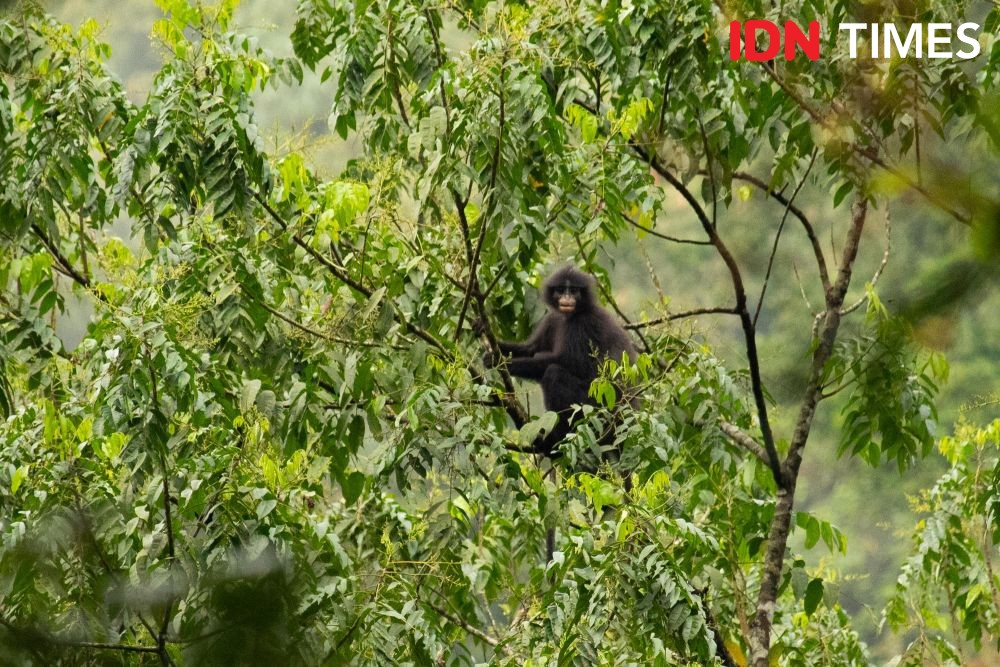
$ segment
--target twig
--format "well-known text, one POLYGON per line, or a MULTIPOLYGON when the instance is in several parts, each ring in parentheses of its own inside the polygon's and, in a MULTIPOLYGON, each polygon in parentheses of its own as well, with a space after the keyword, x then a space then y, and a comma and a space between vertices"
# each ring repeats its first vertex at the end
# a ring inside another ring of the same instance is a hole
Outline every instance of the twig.
MULTIPOLYGON (((886 219, 886 246, 879 265, 875 272, 869 284, 874 288, 878 281, 889 259, 891 248, 891 219, 887 208, 886 219)), ((841 310, 841 315, 846 315, 852 313, 862 305, 868 301, 869 297, 867 293, 859 298, 855 303, 848 307, 841 310)))
POLYGON ((709 307, 689 310, 671 314, 650 320, 632 323, 625 325, 626 329, 634 330, 653 326, 667 322, 705 314, 728 314, 735 315, 739 313, 735 308, 721 307, 709 307))
POLYGON ((749 452, 766 464, 768 463, 768 459, 767 454, 763 447, 759 444, 748 434, 732 423, 725 421, 720 421, 719 425, 724 434, 735 444, 741 447, 749 452))
POLYGON ((821 281, 825 291, 829 286, 829 275, 826 260, 814 228, 810 220, 801 209, 796 206, 780 192, 771 188, 768 184, 755 176, 744 172, 734 172, 733 178, 749 183, 759 188, 785 207, 787 212, 789 212, 800 221, 809 239, 816 261, 821 281))
POLYGON ((441 607, 433 603, 428 602, 428 606, 436 613, 450 623, 464 630, 475 637, 494 647, 498 647, 500 643, 498 639, 489 635, 468 623, 450 613, 441 607))
POLYGON ((769 258, 763 283, 754 314, 753 319, 754 326, 756 326, 762 307, 772 270, 781 235, 788 217, 789 211, 795 199, 803 187, 814 164, 818 153, 816 149, 814 149, 809 163, 802 177, 787 202, 777 231, 775 237, 769 258))
POLYGON ((623 213, 623 218, 632 226, 648 234, 668 241, 680 244, 700 245, 705 246, 712 246, 711 242, 702 240, 681 238, 675 237, 661 233, 653 229, 640 224, 629 216, 623 213))

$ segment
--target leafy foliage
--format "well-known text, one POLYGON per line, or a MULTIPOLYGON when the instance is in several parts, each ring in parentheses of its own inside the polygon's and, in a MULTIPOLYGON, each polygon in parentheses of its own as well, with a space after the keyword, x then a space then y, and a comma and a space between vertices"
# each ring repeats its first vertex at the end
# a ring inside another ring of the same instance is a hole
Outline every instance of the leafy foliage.
POLYGON ((897 583, 896 593, 885 609, 885 619, 897 629, 914 628, 917 636, 907 648, 900 664, 917 665, 929 661, 963 663, 962 644, 967 642, 978 648, 985 642, 994 643, 1000 628, 1000 599, 995 562, 996 546, 1000 541, 996 518, 1000 502, 998 491, 1000 472, 997 453, 1000 446, 1000 421, 994 421, 985 428, 961 425, 954 436, 943 438, 938 446, 952 466, 918 502, 917 508, 926 515, 915 527, 912 554, 904 566, 897 583))
MULTIPOLYGON (((544 266, 569 253, 597 275, 604 299, 614 301, 598 255, 609 245, 656 231, 666 194, 649 169, 681 174, 671 183, 700 214, 711 237, 741 168, 756 159, 769 164, 768 189, 803 178, 820 158, 835 202, 867 184, 863 149, 884 142, 910 147, 898 116, 913 109, 879 99, 871 125, 840 108, 825 119, 761 70, 730 66, 720 45, 720 10, 703 0, 602 5, 301 1, 292 40, 296 57, 277 59, 232 27, 234 4, 161 0, 164 17, 152 27, 164 61, 145 100, 132 101, 104 65, 109 53, 91 23, 76 32, 32 11, 0 23, 0 478, 0 657, 21 665, 158 659, 163 664, 694 664, 745 663, 771 528, 779 511, 777 481, 762 457, 730 434, 761 431, 762 390, 752 373, 728 369, 702 341, 654 324, 667 299, 654 303, 637 364, 611 364, 591 389, 609 411, 590 406, 554 464, 522 450, 550 417, 524 418, 531 396, 477 366, 483 340, 526 333, 544 266), (361 139, 367 152, 332 179, 315 172, 301 154, 268 155, 253 110, 255 92, 301 81, 304 68, 319 70, 332 89, 331 130, 361 139), (55 332, 70 295, 94 308, 84 339, 70 350, 55 332), (644 408, 612 403, 622 378, 641 387, 644 408), (136 238, 117 239, 111 226, 125 216, 136 238), (453 49, 442 33, 456 24, 467 48, 453 49), (547 534, 555 536, 553 559, 544 559, 547 534)), ((872 464, 891 458, 903 465, 924 454, 933 435, 932 383, 912 350, 874 317, 878 353, 848 345, 822 372, 852 377, 848 448, 872 464)), ((863 663, 867 654, 820 573, 794 557, 776 561, 781 580, 768 659, 779 665, 863 663)), ((941 126, 975 106, 965 71, 932 64, 920 84, 954 89, 945 106, 920 111, 941 126)), ((823 99, 859 83, 842 59, 832 56, 820 67, 787 71, 823 99)), ((806 545, 843 553, 847 539, 829 522, 798 511, 806 545)), ((834 22, 847 16, 844 4, 814 3, 805 8, 834 22)), ((899 64, 871 74, 902 77, 899 64)))

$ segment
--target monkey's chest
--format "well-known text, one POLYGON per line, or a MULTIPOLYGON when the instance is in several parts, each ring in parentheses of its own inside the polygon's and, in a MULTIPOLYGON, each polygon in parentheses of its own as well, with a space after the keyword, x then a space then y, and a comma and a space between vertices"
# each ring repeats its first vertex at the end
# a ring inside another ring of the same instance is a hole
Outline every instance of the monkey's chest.
POLYGON ((562 355, 573 362, 575 372, 589 374, 596 374, 596 369, 600 362, 608 355, 601 342, 600 331, 588 321, 574 319, 563 322, 558 333, 562 355))

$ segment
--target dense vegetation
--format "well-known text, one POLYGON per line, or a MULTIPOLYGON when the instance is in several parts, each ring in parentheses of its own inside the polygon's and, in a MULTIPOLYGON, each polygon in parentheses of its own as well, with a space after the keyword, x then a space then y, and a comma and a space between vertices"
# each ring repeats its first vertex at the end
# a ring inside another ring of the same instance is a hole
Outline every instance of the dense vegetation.
MULTIPOLYGON (((0 22, 0 483, 0 659, 15 664, 466 664, 859 665, 873 661, 817 552, 845 553, 848 540, 828 520, 795 504, 817 419, 836 420, 840 454, 875 467, 888 463, 904 475, 937 448, 949 469, 923 496, 913 549, 882 618, 903 640, 896 664, 965 664, 1000 634, 1000 580, 996 576, 1000 422, 939 424, 935 395, 950 371, 943 354, 925 349, 929 320, 994 288, 1000 247, 994 95, 1000 51, 992 45, 1000 9, 984 18, 984 55, 964 68, 952 61, 848 59, 836 38, 825 42, 821 61, 729 62, 728 19, 787 18, 782 9, 741 2, 539 3, 300 1, 290 39, 295 54, 277 58, 234 25, 235 4, 162 0, 152 34, 163 59, 145 96, 135 100, 105 65, 110 53, 93 21, 73 29, 29 7, 0 22), (524 336, 541 312, 535 289, 548 268, 568 258, 597 275, 603 300, 627 321, 643 352, 636 364, 609 364, 591 389, 596 399, 556 463, 523 450, 550 421, 532 392, 479 361, 498 339, 524 336), (865 227, 901 202, 962 230, 962 251, 940 253, 938 271, 904 304, 887 306, 878 291, 889 248, 865 227), (254 104, 265 88, 290 100, 312 71, 333 104, 328 128, 361 149, 334 177, 326 177, 301 150, 269 149, 254 104), (661 271, 663 246, 713 264, 724 293, 661 271), (720 356, 685 320, 731 320, 741 354, 720 356), (624 255, 650 288, 621 305, 607 268, 624 255), (80 343, 70 348, 57 334, 61 314, 81 304, 93 311, 80 343), (796 338, 782 357, 760 354, 770 318, 796 338), (642 387, 642 407, 613 406, 620 381, 642 387), (601 434, 611 425, 622 460, 602 465, 601 434), (798 316, 768 301, 801 292, 798 316), (748 223, 738 209, 750 199, 762 200, 760 218, 748 223), (547 531, 555 530, 556 553, 545 561, 547 531), (964 163, 948 163, 957 144, 967 153, 964 163), (777 251, 795 237, 795 257, 777 251)), ((796 19, 930 21, 980 9, 949 4, 847 6, 819 1, 796 7, 796 19)))

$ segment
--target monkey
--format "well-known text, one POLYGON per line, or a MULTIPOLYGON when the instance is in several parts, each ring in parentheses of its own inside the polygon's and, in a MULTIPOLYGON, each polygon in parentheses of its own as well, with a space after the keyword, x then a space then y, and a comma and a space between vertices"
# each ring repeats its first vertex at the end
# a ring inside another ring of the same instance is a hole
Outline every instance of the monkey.
MULTIPOLYGON (((624 328, 611 314, 596 302, 594 277, 571 266, 564 266, 553 273, 543 284, 542 295, 549 311, 524 342, 498 341, 500 354, 511 357, 505 361, 508 372, 513 376, 539 382, 542 389, 545 410, 557 413, 558 419, 552 431, 534 443, 535 451, 551 458, 557 458, 557 445, 572 429, 575 404, 596 404, 589 396, 589 386, 598 375, 601 364, 609 358, 620 362, 624 353, 631 362, 636 358, 636 349, 624 328)), ((483 359, 486 367, 495 367, 501 361, 488 351, 483 359)))

